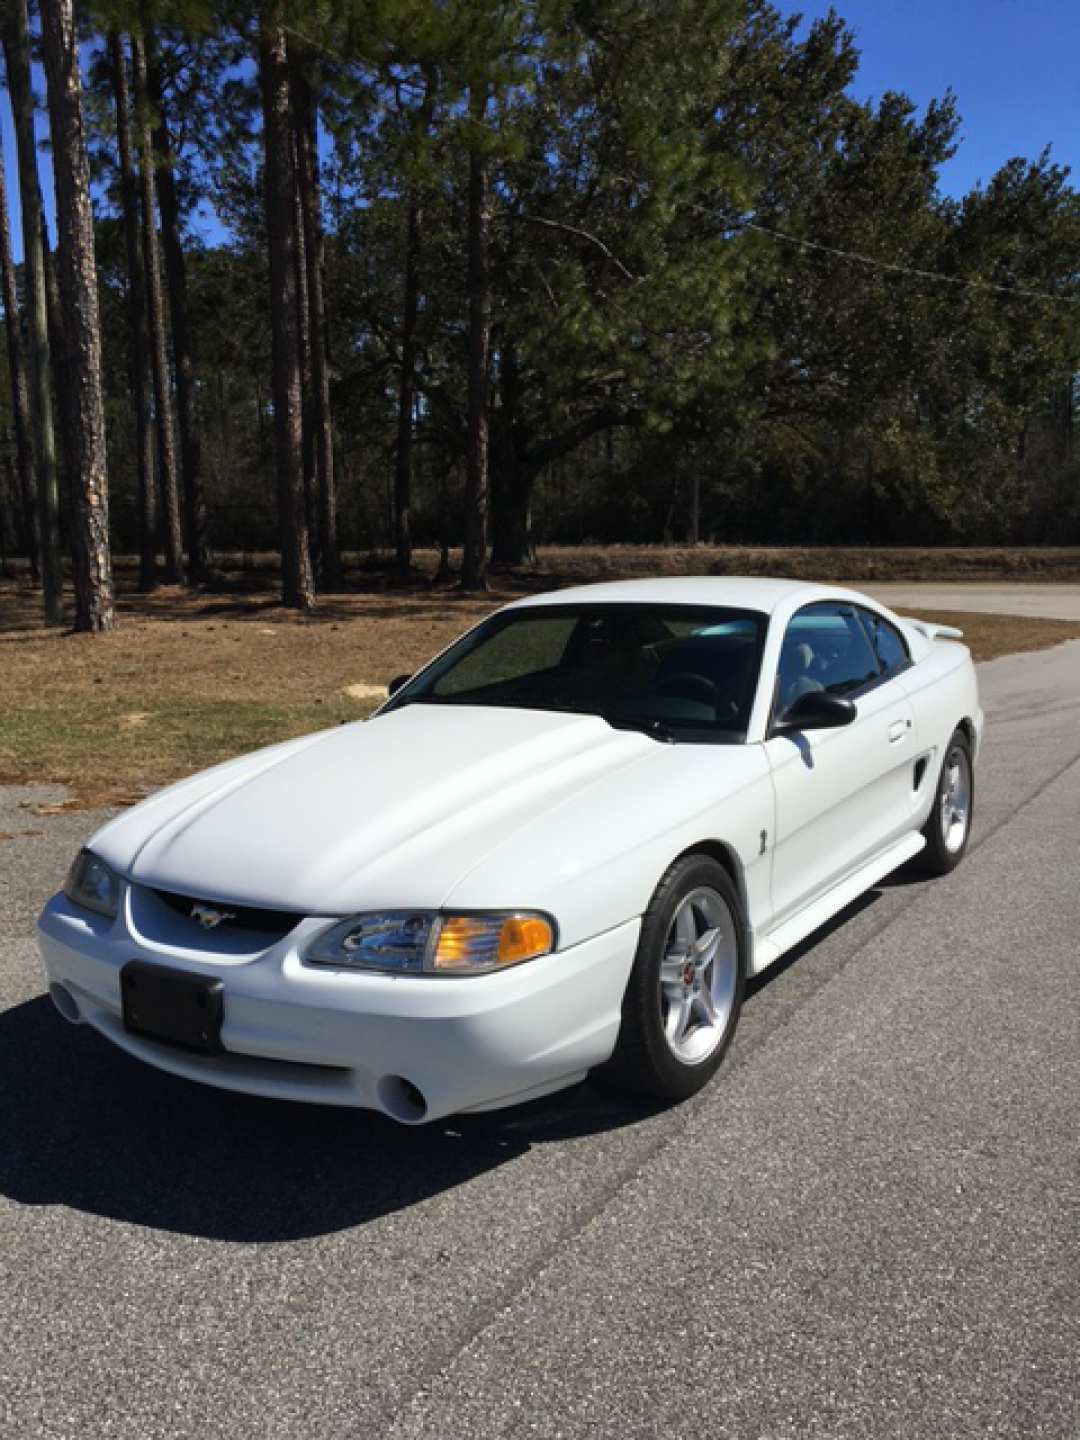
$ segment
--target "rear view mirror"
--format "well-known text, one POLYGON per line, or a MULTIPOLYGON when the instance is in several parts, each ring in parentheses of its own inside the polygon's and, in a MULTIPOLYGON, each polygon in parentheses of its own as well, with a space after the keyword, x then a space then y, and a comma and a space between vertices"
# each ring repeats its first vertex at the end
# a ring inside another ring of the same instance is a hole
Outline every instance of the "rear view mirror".
POLYGON ((800 695, 781 716, 773 733, 788 733, 813 729, 836 728, 848 725, 854 721, 857 715, 857 709, 854 701, 820 690, 813 690, 800 695))

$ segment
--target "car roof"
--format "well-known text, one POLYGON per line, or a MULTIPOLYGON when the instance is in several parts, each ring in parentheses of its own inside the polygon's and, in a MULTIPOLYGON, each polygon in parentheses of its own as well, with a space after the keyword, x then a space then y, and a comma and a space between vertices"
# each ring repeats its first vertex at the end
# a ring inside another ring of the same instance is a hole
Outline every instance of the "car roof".
POLYGON ((842 588, 794 580, 730 576, 672 576, 599 583, 546 592, 517 601, 507 608, 570 604, 619 604, 630 603, 699 605, 727 607, 770 613, 782 605, 798 605, 832 598, 866 603, 866 597, 842 588))

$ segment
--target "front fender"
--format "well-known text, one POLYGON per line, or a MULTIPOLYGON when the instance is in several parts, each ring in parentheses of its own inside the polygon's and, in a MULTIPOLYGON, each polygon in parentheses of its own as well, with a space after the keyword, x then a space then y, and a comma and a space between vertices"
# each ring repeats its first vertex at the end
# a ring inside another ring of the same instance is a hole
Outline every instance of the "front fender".
POLYGON ((762 830, 771 837, 773 796, 763 746, 658 745, 655 757, 622 775, 614 774, 516 830, 458 883, 444 902, 449 909, 534 908, 552 913, 558 922, 561 948, 569 947, 642 915, 661 876, 675 858, 705 841, 721 842, 735 855, 741 874, 751 928, 768 896, 768 850, 762 854, 762 830))

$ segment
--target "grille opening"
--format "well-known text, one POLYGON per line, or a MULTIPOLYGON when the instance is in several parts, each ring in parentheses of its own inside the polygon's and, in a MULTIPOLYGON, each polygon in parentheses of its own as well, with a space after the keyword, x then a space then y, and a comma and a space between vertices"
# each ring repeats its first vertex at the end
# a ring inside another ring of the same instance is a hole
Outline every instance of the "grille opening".
POLYGON ((242 930, 278 936, 288 933, 298 925, 303 917, 300 913, 257 907, 250 907, 154 889, 155 896, 176 913, 194 924, 199 924, 192 914, 193 907, 200 905, 222 912, 226 916, 214 930, 242 930))

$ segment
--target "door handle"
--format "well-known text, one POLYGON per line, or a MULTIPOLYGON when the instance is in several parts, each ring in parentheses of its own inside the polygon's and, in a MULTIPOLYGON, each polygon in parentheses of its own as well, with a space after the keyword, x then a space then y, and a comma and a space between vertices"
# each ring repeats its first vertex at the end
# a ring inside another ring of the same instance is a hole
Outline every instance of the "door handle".
POLYGON ((894 744, 900 742, 905 738, 907 731, 911 725, 911 721, 904 719, 900 719, 893 722, 889 728, 889 743, 894 744))

